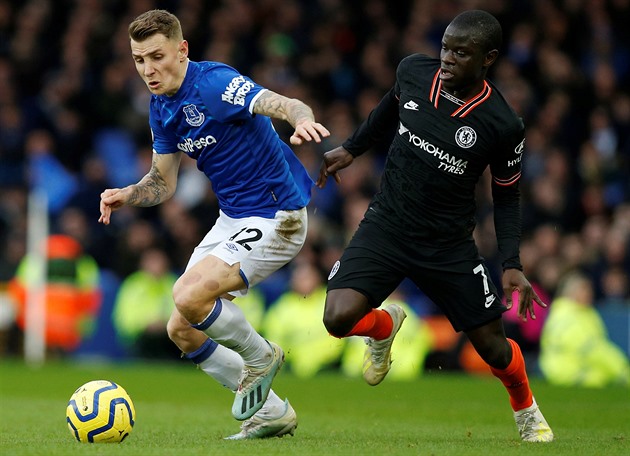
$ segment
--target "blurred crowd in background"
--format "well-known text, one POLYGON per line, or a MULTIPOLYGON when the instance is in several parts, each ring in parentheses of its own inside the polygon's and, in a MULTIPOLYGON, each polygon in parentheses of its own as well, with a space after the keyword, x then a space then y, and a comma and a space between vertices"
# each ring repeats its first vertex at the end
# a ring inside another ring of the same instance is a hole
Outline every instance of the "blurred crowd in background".
MULTIPOLYGON (((170 287, 185 266, 191 251, 215 221, 219 210, 207 180, 191 160, 183 160, 178 190, 172 199, 156 208, 125 208, 114 214, 111 226, 98 225, 100 192, 134 183, 149 170, 152 151, 148 123, 149 91, 136 73, 130 54, 127 26, 138 14, 153 8, 165 8, 179 16, 192 60, 223 61, 273 91, 305 101, 332 134, 320 144, 308 144, 293 149, 315 177, 324 152, 342 144, 394 83, 396 64, 406 55, 418 52, 438 57, 443 30, 455 15, 466 9, 484 9, 495 15, 503 26, 504 42, 500 57, 488 74, 524 121, 527 129, 522 181, 523 229, 521 257, 526 274, 545 302, 552 303, 566 274, 578 270, 593 288, 587 303, 603 321, 600 329, 627 357, 630 297, 630 0, 398 0, 284 0, 165 1, 143 0, 0 0, 0 325, 2 354, 20 354, 19 306, 13 289, 26 253, 28 191, 40 188, 48 197, 51 234, 68 236, 79 243, 82 255, 93 259, 100 273, 92 322, 81 341, 64 351, 115 356, 177 357, 177 350, 165 338, 164 324, 172 307, 170 287)), ((308 350, 329 353, 319 361, 322 368, 343 368, 344 347, 335 347, 321 325, 326 277, 361 218, 377 186, 388 145, 382 143, 341 173, 341 184, 313 190, 307 243, 297 258, 240 301, 271 339, 314 334, 326 347, 308 350), (285 334, 291 321, 307 321, 306 326, 285 334)), ((405 282, 392 298, 405 303, 417 318, 409 321, 415 354, 410 357, 414 376, 426 368, 477 369, 465 341, 450 331, 434 306, 413 285, 405 282)), ((478 225, 474 235, 498 286, 501 274, 494 233, 489 179, 485 174, 478 188, 478 225)), ((522 343, 532 370, 536 368, 547 311, 539 309, 537 321, 523 325, 511 312, 506 314, 507 334, 522 343)), ((277 122, 276 129, 287 142, 291 132, 289 124, 277 122)), ((295 371, 313 369, 295 362, 295 371)), ((73 275, 65 268, 64 284, 73 275)))

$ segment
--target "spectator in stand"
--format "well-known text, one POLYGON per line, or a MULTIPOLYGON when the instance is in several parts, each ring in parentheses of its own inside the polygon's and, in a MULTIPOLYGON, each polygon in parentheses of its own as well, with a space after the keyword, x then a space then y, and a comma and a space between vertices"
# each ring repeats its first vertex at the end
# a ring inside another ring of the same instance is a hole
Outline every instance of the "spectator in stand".
POLYGON ((57 158, 55 152, 55 141, 53 136, 45 130, 35 130, 27 136, 25 147, 28 158, 28 170, 31 188, 42 190, 47 198, 48 210, 51 215, 57 215, 70 200, 78 188, 78 181, 75 175, 66 168, 57 158))
POLYGON ((165 252, 158 248, 152 247, 144 251, 139 258, 140 269, 124 279, 117 294, 112 314, 112 319, 118 336, 129 355, 144 358, 177 359, 179 352, 169 339, 166 329, 166 325, 174 308, 172 293, 172 288, 178 277, 170 269, 170 262, 165 252))
POLYGON ((557 295, 551 304, 549 314, 541 334, 540 368, 546 380, 555 385, 568 386, 601 387, 615 384, 630 385, 630 364, 628 359, 618 346, 610 341, 602 319, 593 305, 594 295, 592 280, 580 272, 571 272, 564 277, 559 287, 557 295))
POLYGON ((601 297, 597 302, 597 307, 613 307, 630 309, 630 279, 628 275, 628 271, 617 266, 613 266, 603 272, 601 279, 601 297))
POLYGON ((338 367, 345 343, 341 340, 331 338, 321 323, 321 307, 326 295, 326 289, 321 272, 313 265, 305 261, 298 261, 294 266, 291 276, 291 288, 279 297, 269 308, 263 322, 262 333, 268 338, 282 345, 286 351, 286 362, 293 373, 297 376, 303 378, 310 378, 320 372, 334 367, 338 367))

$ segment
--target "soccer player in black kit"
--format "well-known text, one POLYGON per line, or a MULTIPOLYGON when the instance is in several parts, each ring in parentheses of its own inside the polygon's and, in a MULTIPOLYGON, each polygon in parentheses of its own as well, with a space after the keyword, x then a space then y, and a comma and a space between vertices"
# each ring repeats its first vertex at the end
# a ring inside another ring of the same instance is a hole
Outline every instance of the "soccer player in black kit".
POLYGON ((530 442, 548 442, 553 440, 553 433, 539 409, 530 389, 522 353, 514 341, 506 338, 501 317, 505 309, 472 237, 475 224, 475 186, 488 165, 491 170, 495 228, 503 268, 502 285, 508 308, 512 306, 512 292, 519 291, 518 314, 524 320, 535 317, 533 301, 546 308, 523 273, 519 257, 521 219, 519 184, 524 143, 524 125, 494 85, 486 79, 487 70, 497 59, 502 39, 501 26, 494 16, 484 11, 474 10, 459 14, 445 30, 439 59, 417 54, 404 58, 397 68, 395 84, 352 136, 340 146, 325 153, 317 184, 322 189, 329 175, 339 182, 338 171, 350 165, 354 159, 394 129, 395 134, 388 153, 380 190, 374 197, 358 229, 343 254, 330 273, 323 321, 329 333, 336 337, 365 336, 367 344, 363 378, 371 385, 379 384, 390 369, 392 343, 406 315, 400 306, 393 304, 382 310, 377 308, 407 276, 447 315, 455 330, 464 332, 492 372, 506 387, 521 439, 530 442))

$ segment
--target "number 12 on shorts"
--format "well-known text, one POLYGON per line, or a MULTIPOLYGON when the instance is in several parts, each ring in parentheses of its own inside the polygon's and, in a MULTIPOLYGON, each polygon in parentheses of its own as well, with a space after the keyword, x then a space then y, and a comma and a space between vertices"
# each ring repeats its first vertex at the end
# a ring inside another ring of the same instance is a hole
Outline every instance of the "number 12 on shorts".
POLYGON ((249 244, 257 241, 262 238, 262 233, 260 229, 254 228, 249 228, 245 227, 230 237, 228 241, 233 241, 243 246, 247 250, 251 252, 252 248, 249 244), (239 239, 235 239, 242 234, 245 235, 239 239))

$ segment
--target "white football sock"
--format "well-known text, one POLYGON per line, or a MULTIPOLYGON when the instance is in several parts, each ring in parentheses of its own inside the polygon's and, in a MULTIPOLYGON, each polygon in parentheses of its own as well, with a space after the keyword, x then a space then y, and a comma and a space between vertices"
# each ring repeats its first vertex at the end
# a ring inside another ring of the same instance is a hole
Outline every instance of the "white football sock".
POLYGON ((215 341, 224 346, 238 353, 248 367, 261 368, 268 366, 272 359, 273 352, 268 342, 261 336, 257 332, 247 320, 241 309, 229 300, 218 298, 212 311, 202 322, 191 326, 202 331, 215 341))
POLYGON ((225 387, 234 392, 238 386, 238 381, 244 366, 242 358, 235 352, 218 344, 211 339, 207 339, 201 347, 193 352, 186 354, 185 357, 197 364, 202 371, 216 380, 225 387))

